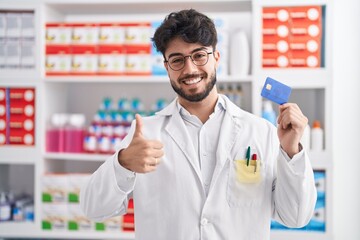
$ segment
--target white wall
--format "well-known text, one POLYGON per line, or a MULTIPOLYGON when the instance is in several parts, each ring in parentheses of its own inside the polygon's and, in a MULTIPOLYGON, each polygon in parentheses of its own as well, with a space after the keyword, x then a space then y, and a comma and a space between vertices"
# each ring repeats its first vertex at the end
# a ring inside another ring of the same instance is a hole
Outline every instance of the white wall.
POLYGON ((360 92, 360 1, 356 0, 333 0, 334 10, 333 46, 334 52, 333 58, 334 74, 333 124, 334 130, 334 143, 333 147, 334 155, 334 166, 333 191, 334 207, 333 211, 334 237, 335 240, 360 240, 360 92))

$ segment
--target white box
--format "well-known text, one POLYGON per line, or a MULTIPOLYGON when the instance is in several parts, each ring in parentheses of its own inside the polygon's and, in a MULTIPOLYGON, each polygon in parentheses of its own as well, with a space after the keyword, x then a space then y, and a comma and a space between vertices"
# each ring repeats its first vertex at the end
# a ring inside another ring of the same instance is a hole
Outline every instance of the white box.
POLYGON ((100 24, 99 31, 99 44, 108 44, 121 45, 125 43, 125 27, 124 27, 119 24, 110 24, 102 23, 104 24, 100 24))
POLYGON ((42 204, 42 214, 41 218, 42 224, 42 230, 59 231, 65 231, 67 230, 68 218, 68 208, 67 204, 42 204))
POLYGON ((35 20, 34 13, 22 13, 21 16, 21 37, 24 38, 34 38, 35 36, 35 20))
POLYGON ((0 43, 4 42, 4 41, 6 37, 6 17, 5 13, 1 13, 0 11, 0 43))
POLYGON ((80 204, 69 204, 68 207, 68 230, 73 231, 93 231, 94 229, 94 222, 93 222, 86 217, 80 208, 80 204))
POLYGON ((70 45, 72 41, 72 27, 70 24, 60 23, 48 23, 46 26, 46 44, 49 45, 57 45, 55 44, 62 45, 70 45))
POLYGON ((35 42, 30 40, 31 41, 27 41, 23 40, 21 44, 21 53, 20 64, 22 68, 35 68, 35 42))
POLYGON ((66 203, 67 201, 68 179, 68 175, 64 174, 47 174, 42 177, 42 201, 46 203, 66 203))
POLYGON ((8 68, 16 68, 20 67, 20 45, 18 41, 7 41, 5 44, 5 67, 8 68))
POLYGON ((19 13, 6 13, 6 34, 7 38, 14 38, 16 39, 21 37, 21 14, 19 13))
POLYGON ((72 39, 72 44, 89 45, 94 45, 98 44, 99 40, 99 28, 97 24, 73 24, 72 39))
POLYGON ((125 43, 128 44, 151 44, 151 31, 150 22, 149 24, 145 23, 143 24, 139 23, 138 25, 134 26, 127 26, 125 32, 125 43))
POLYGON ((151 55, 149 54, 127 54, 126 57, 125 70, 126 74, 133 75, 150 75, 151 73, 152 62, 151 55))

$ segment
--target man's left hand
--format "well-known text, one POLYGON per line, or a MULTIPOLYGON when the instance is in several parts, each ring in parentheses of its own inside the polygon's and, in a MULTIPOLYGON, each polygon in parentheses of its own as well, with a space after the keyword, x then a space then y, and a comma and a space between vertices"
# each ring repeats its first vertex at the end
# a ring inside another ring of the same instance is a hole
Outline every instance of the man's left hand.
POLYGON ((278 126, 277 130, 280 143, 282 148, 288 155, 291 158, 297 153, 299 152, 299 144, 305 128, 308 122, 307 116, 304 116, 298 105, 294 103, 286 103, 279 106, 278 126))

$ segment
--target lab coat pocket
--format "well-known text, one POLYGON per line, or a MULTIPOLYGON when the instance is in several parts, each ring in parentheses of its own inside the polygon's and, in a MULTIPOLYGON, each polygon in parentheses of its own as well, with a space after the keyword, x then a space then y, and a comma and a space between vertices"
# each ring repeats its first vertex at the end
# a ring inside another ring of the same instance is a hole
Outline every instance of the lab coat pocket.
POLYGON ((264 192, 264 185, 263 176, 264 166, 260 159, 256 160, 250 160, 248 165, 247 160, 243 159, 239 159, 230 161, 227 191, 227 200, 230 207, 238 207, 255 205, 259 205, 261 202, 262 196, 264 192))

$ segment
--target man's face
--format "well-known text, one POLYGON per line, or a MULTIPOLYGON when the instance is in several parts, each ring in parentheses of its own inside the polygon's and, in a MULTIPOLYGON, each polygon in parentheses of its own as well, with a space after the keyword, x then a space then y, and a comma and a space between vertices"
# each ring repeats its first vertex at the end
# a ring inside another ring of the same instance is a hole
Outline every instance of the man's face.
MULTIPOLYGON (((216 82, 216 69, 218 65, 219 58, 219 54, 217 51, 212 54, 207 54, 208 60, 204 66, 196 66, 189 57, 185 58, 185 64, 183 68, 177 71, 170 68, 169 63, 165 63, 165 64, 171 84, 174 90, 180 97, 192 102, 198 102, 207 97, 213 88, 216 82)), ((205 47, 196 43, 185 43, 181 38, 176 38, 170 42, 165 53, 166 60, 172 60, 175 58, 174 64, 177 60, 175 59, 182 60, 181 56, 185 56, 192 55, 195 59, 198 53, 214 52, 213 51, 212 47, 205 47)))

